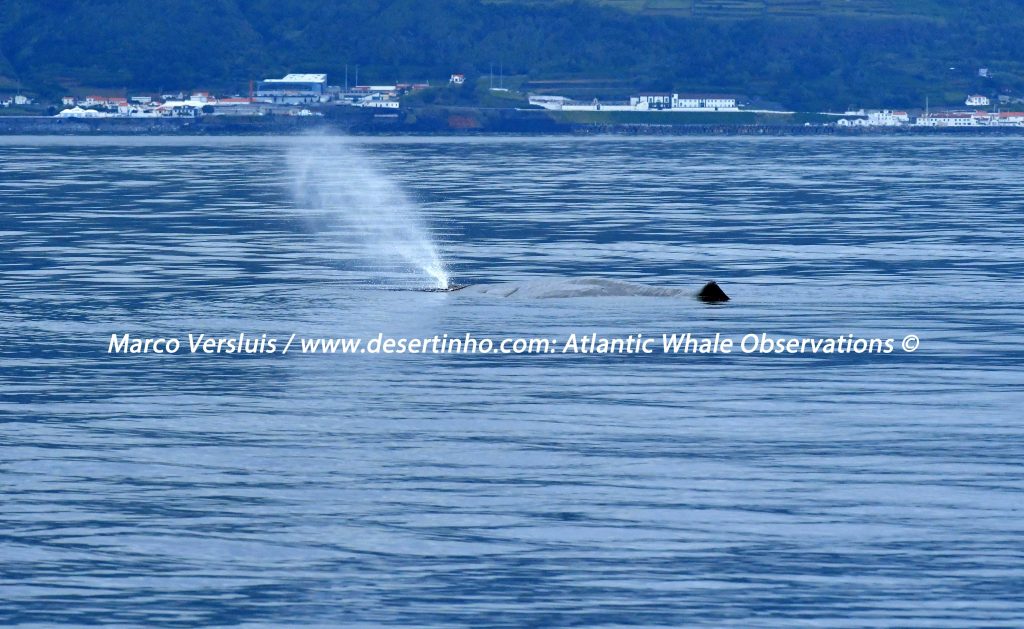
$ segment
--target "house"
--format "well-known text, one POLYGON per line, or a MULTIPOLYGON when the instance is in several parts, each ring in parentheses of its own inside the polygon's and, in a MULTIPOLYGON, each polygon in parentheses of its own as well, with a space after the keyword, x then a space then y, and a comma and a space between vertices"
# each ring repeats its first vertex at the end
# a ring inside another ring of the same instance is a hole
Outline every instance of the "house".
POLYGON ((463 85, 465 82, 465 74, 452 74, 450 77, 450 84, 459 85, 463 85))
POLYGON ((189 100, 187 101, 167 101, 155 109, 160 116, 169 117, 198 117, 205 103, 189 100))
POLYGON ((964 103, 968 106, 975 106, 986 107, 990 105, 990 100, 988 97, 981 95, 969 95, 964 103))
POLYGON ((13 97, 13 105, 28 105, 33 103, 32 99, 23 95, 19 94, 13 97))
POLYGON ((1024 112, 1000 112, 996 120, 996 124, 1000 126, 1024 126, 1024 112))
POLYGON ((65 96, 61 98, 62 105, 72 107, 76 104, 76 99, 72 96, 65 96))

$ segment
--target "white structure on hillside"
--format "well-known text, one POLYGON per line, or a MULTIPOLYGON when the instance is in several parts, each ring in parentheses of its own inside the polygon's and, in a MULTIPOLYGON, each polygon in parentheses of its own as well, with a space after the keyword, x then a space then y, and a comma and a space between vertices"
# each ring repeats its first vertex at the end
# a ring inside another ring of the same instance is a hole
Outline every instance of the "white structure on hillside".
POLYGON ((990 100, 988 97, 981 95, 969 95, 964 103, 968 106, 985 107, 990 106, 990 100))

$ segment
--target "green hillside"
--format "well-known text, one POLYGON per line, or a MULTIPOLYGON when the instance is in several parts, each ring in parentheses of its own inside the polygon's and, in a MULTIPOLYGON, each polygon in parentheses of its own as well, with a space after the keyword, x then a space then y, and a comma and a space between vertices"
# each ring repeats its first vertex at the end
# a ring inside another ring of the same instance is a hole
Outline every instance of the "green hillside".
POLYGON ((1017 0, 977 0, 969 3, 910 0, 610 0, 599 2, 544 0, 485 2, 478 0, 130 0, 0 0, 0 92, 23 91, 49 97, 86 90, 139 91, 194 89, 245 91, 250 80, 291 71, 326 72, 340 83, 346 68, 359 68, 361 82, 442 81, 453 71, 480 77, 494 62, 517 82, 597 81, 580 94, 617 96, 636 90, 723 91, 807 111, 848 107, 917 106, 929 98, 936 104, 961 102, 967 92, 1024 96, 1024 4, 1017 0), (989 79, 977 75, 982 66, 992 71, 989 79))

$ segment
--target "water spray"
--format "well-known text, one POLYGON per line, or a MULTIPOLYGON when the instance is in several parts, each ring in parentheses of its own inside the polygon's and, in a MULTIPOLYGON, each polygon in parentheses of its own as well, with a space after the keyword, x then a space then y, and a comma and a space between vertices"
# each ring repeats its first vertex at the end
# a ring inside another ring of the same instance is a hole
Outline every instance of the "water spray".
POLYGON ((411 284, 422 288, 425 280, 432 291, 447 291, 451 289, 447 270, 421 217, 420 208, 381 170, 373 166, 374 157, 359 149, 348 139, 336 136, 304 136, 294 141, 288 151, 288 163, 293 176, 295 199, 302 209, 319 213, 327 223, 327 227, 357 245, 368 267, 379 276, 375 279, 389 283, 411 284))

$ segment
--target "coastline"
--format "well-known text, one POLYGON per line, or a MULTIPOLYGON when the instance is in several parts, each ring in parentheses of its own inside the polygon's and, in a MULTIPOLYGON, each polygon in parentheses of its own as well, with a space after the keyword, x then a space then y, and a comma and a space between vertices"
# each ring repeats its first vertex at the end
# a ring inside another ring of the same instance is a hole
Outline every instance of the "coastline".
POLYGON ((327 115, 307 117, 281 116, 249 117, 209 116, 193 118, 118 118, 74 119, 43 116, 0 116, 0 135, 17 136, 61 136, 170 135, 176 136, 291 135, 312 131, 328 131, 359 136, 395 136, 542 135, 713 136, 896 136, 909 137, 934 136, 1023 136, 1024 127, 840 127, 833 125, 788 122, 782 118, 730 123, 719 118, 711 122, 649 122, 583 121, 550 115, 544 111, 505 109, 460 108, 403 110, 399 113, 381 114, 373 112, 331 112, 327 115))

